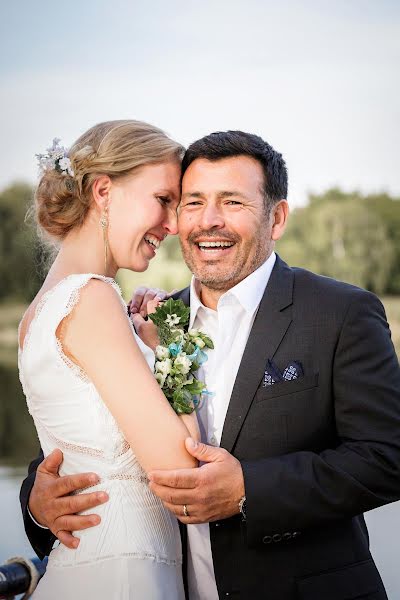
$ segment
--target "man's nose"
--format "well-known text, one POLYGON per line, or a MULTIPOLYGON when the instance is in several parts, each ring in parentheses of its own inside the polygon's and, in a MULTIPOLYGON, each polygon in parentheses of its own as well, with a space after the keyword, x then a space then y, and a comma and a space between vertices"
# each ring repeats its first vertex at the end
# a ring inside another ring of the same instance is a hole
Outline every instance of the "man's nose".
POLYGON ((218 229, 224 227, 225 223, 222 211, 219 207, 211 205, 206 205, 203 209, 201 213, 201 226, 204 230, 216 228, 218 229))

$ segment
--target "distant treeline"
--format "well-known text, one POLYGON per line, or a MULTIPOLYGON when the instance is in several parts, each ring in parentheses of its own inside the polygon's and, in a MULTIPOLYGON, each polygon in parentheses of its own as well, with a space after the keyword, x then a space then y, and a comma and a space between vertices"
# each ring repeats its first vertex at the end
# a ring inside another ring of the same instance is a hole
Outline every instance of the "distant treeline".
POLYGON ((395 198, 383 193, 379 194, 363 195, 357 192, 345 193, 338 189, 332 189, 320 195, 310 195, 307 206, 293 210, 287 230, 277 249, 284 259, 293 266, 301 266, 315 272, 349 282, 372 291, 379 295, 388 294, 400 294, 400 198, 395 198))
MULTIPOLYGON (((278 253, 291 265, 304 267, 318 273, 353 283, 379 294, 400 294, 400 199, 385 194, 363 195, 359 193, 345 193, 337 189, 331 189, 323 194, 310 196, 307 206, 292 211, 286 233, 277 246, 278 253)), ((25 219, 27 211, 32 202, 33 188, 25 183, 17 183, 0 192, 0 300, 15 298, 24 301, 29 301, 39 288, 46 269, 46 258, 33 224, 25 219)), ((178 238, 170 238, 164 245, 164 258, 176 260, 180 253, 178 238)))

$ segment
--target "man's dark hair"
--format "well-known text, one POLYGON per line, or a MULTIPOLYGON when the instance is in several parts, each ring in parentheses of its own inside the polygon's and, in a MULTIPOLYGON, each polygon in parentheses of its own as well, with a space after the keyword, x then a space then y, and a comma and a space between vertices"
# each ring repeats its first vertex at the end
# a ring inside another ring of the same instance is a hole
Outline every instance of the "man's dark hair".
POLYGON ((248 156, 256 160, 261 164, 264 174, 264 186, 263 191, 267 212, 278 201, 287 198, 288 184, 287 170, 285 162, 281 154, 275 151, 273 147, 258 136, 240 131, 229 131, 212 133, 192 143, 187 149, 182 161, 182 176, 192 162, 198 159, 203 159, 214 161, 226 158, 240 156, 248 156))

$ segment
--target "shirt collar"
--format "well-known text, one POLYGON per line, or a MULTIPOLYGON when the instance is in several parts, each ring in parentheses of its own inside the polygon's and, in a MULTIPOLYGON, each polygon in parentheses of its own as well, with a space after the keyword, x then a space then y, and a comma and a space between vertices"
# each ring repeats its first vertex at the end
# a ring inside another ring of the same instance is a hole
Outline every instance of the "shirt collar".
MULTIPOLYGON (((248 314, 253 314, 260 303, 274 266, 276 259, 276 255, 273 251, 268 259, 257 269, 235 286, 222 295, 219 300, 218 305, 226 298, 232 297, 238 301, 248 314)), ((202 303, 199 297, 200 282, 193 276, 191 281, 190 292, 190 327, 192 327, 199 309, 208 310, 202 303)))

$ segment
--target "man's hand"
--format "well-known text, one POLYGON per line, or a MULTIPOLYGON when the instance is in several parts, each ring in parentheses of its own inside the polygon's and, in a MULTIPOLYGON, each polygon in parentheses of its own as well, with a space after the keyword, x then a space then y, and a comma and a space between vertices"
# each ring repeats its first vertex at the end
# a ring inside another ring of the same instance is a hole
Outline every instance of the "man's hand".
POLYGON ((240 499, 245 495, 243 472, 239 461, 224 449, 194 442, 191 438, 187 438, 186 447, 189 453, 205 464, 198 468, 166 471, 153 471, 149 473, 150 488, 163 502, 166 508, 175 514, 180 521, 185 524, 192 524, 209 522, 230 517, 240 512, 238 506, 240 499), (184 516, 183 505, 186 505, 188 516, 184 516))
POLYGON ((76 513, 93 508, 107 501, 109 496, 104 492, 97 492, 75 495, 69 495, 74 491, 94 485, 100 481, 96 473, 85 473, 60 477, 57 473, 64 457, 60 450, 56 449, 44 459, 38 467, 34 485, 31 492, 28 506, 31 513, 37 522, 51 530, 54 535, 67 547, 73 549, 77 548, 79 544, 79 538, 73 536, 71 532, 85 529, 100 524, 100 517, 94 514, 86 515, 77 515, 76 513))

